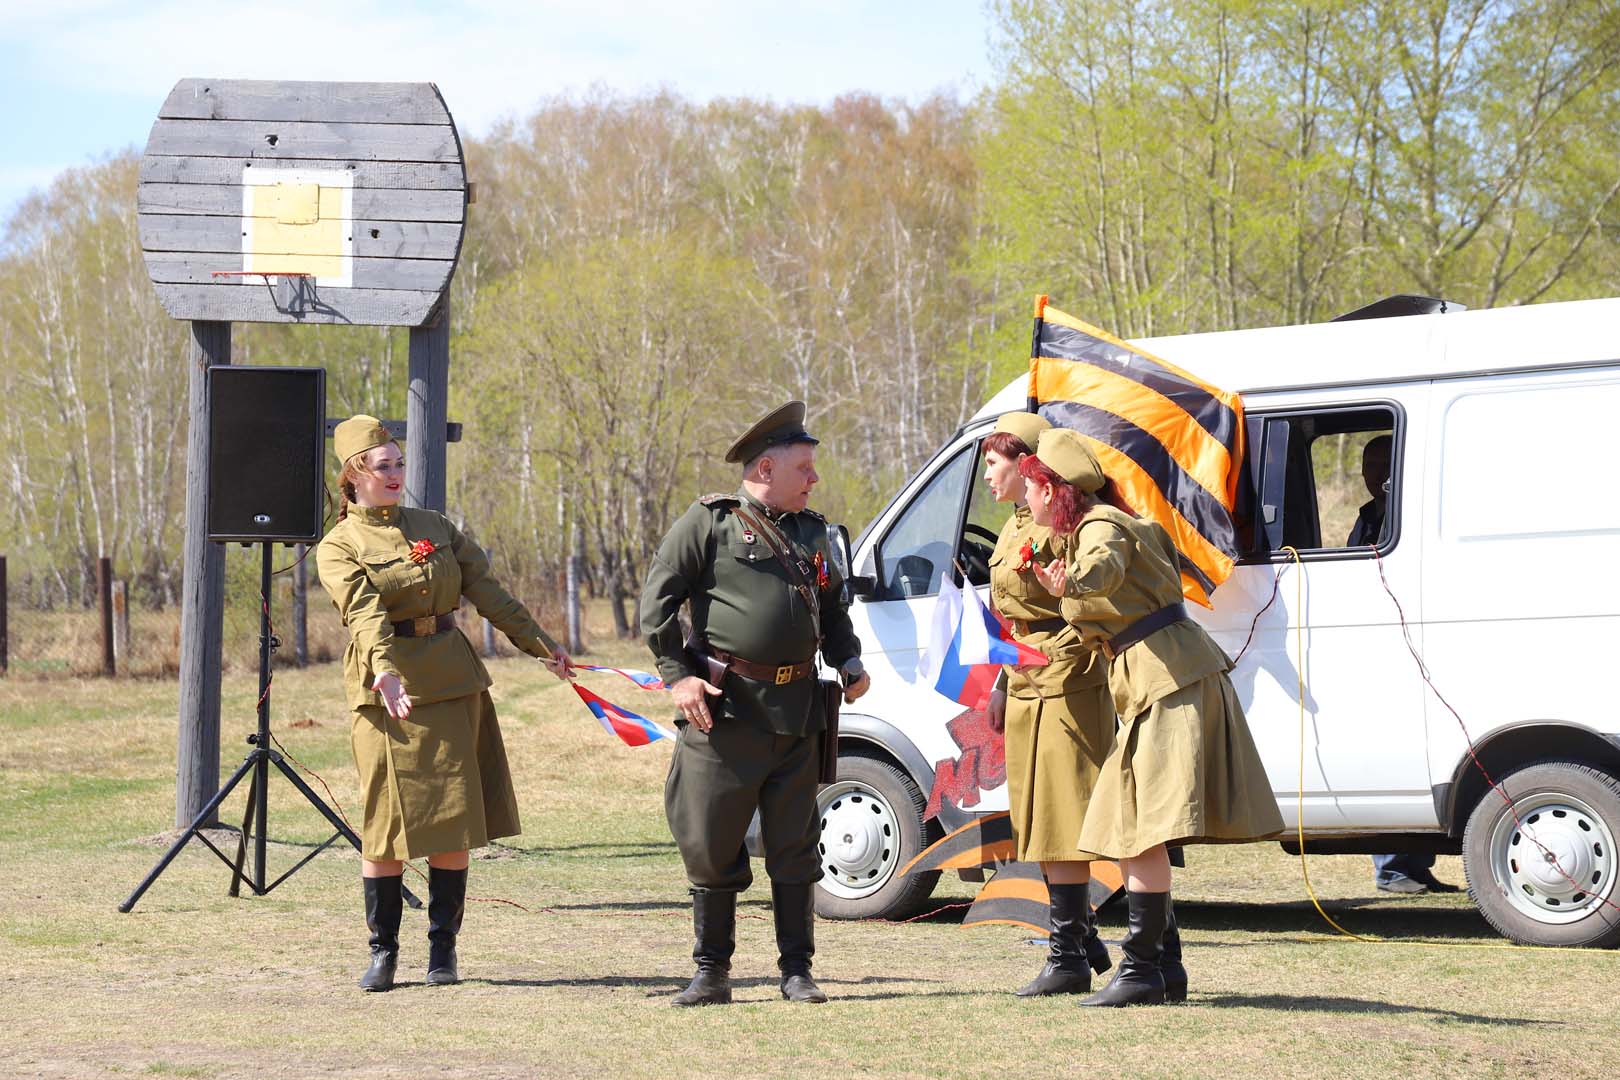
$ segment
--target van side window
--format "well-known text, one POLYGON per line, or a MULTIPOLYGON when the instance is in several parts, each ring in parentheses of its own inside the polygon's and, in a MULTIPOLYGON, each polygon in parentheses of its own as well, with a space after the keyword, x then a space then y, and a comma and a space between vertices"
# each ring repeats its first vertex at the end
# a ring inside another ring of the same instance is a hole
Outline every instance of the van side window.
POLYGON ((884 597, 899 598, 937 594, 944 574, 956 556, 964 509, 977 457, 976 447, 963 447, 950 461, 938 470, 884 535, 877 552, 884 597))
POLYGON ((1358 553, 1371 558, 1369 547, 1376 546, 1381 553, 1392 547, 1399 535, 1400 419, 1395 407, 1387 405, 1349 405, 1299 412, 1259 414, 1249 417, 1251 491, 1245 501, 1252 515, 1245 561, 1269 561, 1273 554, 1291 546, 1300 552, 1333 550, 1348 558, 1358 553))

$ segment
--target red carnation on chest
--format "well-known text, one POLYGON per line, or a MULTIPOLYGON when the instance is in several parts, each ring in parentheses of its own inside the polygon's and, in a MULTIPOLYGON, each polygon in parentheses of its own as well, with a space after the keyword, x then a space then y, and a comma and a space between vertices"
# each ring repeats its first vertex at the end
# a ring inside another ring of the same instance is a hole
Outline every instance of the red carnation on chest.
POLYGON ((1019 561, 1014 568, 1018 573, 1030 568, 1039 553, 1039 545, 1031 539, 1026 539, 1018 552, 1019 561))
POLYGON ((431 541, 424 539, 415 542, 410 548, 409 556, 413 562, 420 565, 436 550, 435 546, 431 541))

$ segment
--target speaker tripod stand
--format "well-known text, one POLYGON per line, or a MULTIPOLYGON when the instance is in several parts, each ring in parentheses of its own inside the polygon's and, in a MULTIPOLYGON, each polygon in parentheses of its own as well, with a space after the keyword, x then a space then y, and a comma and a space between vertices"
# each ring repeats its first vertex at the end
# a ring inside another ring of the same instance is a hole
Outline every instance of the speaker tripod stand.
MULTIPOLYGON (((326 804, 273 747, 269 724, 270 656, 278 642, 271 636, 270 599, 273 544, 265 541, 262 545, 260 635, 259 640, 259 692, 256 732, 246 738, 251 748, 242 764, 214 796, 118 909, 128 914, 143 895, 194 836, 233 871, 228 895, 237 896, 244 881, 255 896, 267 895, 337 840, 347 840, 359 852, 361 840, 336 812, 326 804), (268 818, 268 784, 271 766, 275 766, 336 831, 273 881, 266 883, 266 853, 268 818), (235 859, 228 858, 202 831, 234 788, 251 773, 246 812, 235 859), (243 869, 250 833, 255 853, 249 873, 243 869)), ((421 901, 405 889, 405 900, 414 908, 421 908, 421 901)))

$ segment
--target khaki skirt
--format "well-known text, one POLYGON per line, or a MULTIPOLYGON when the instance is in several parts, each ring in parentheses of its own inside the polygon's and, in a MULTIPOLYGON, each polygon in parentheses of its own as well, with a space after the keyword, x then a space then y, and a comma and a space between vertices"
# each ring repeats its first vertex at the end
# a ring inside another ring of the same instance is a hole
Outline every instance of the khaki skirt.
POLYGON ((1077 849, 1081 826, 1114 734, 1114 710, 1106 683, 1045 699, 1008 696, 1004 740, 1007 767, 1009 810, 1018 861, 1085 861, 1099 857, 1077 849))
POLYGON ((380 706, 360 706, 352 721, 352 746, 360 778, 364 808, 361 852, 367 860, 402 860, 481 847, 494 838, 519 834, 520 826, 511 777, 493 703, 487 691, 446 701, 414 705, 408 718, 395 720, 380 706))
POLYGON ((1115 859, 1133 857, 1161 843, 1231 843, 1257 840, 1281 834, 1283 826, 1276 799, 1229 678, 1218 671, 1161 699, 1139 714, 1123 722, 1101 771, 1077 843, 1081 849, 1115 859))

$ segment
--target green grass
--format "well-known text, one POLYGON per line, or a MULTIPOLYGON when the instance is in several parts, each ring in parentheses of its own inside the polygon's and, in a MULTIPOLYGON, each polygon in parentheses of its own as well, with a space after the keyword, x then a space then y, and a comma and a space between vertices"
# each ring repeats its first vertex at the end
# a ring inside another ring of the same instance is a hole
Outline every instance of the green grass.
MULTIPOLYGON (((1365 857, 1312 858, 1311 879, 1333 916, 1351 930, 1396 942, 1368 945, 1334 937, 1306 900, 1297 863, 1273 845, 1193 849, 1176 885, 1193 988, 1188 1008, 1080 1014, 1070 1000, 1022 1001, 1008 993, 1037 969, 1042 954, 1017 927, 959 925, 973 886, 944 879, 933 915, 910 923, 819 923, 817 977, 835 1000, 823 1008, 792 1007, 778 999, 764 874, 742 901, 734 1007, 676 1012, 666 1000, 689 976, 690 927, 683 874, 661 814, 667 745, 631 750, 606 737, 566 689, 529 660, 494 661, 495 695, 519 793, 525 833, 478 853, 461 951, 463 986, 423 987, 425 915, 406 913, 400 990, 370 997, 353 988, 366 951, 355 855, 329 849, 268 897, 229 899, 226 869, 197 844, 185 851, 127 916, 115 908, 159 858, 172 825, 176 687, 161 681, 0 682, 0 990, 7 1009, 3 1075, 306 1076, 777 1076, 992 1077, 1061 1075, 1378 1077, 1426 1075, 1595 1077, 1609 1073, 1619 1009, 1610 990, 1620 954, 1506 950, 1462 896, 1391 898, 1375 892, 1365 857)), ((289 752, 324 776, 340 806, 353 814, 356 794, 337 668, 278 672, 272 697, 275 732, 289 752)), ((320 819, 278 778, 271 787, 272 874, 327 836, 320 819)), ((221 776, 235 769, 254 724, 252 675, 227 675, 221 776)), ((612 699, 661 713, 659 700, 608 677, 588 677, 612 699)), ((633 646, 607 645, 597 659, 646 666, 633 646)), ((221 818, 241 822, 242 794, 228 801, 221 818)), ((1457 859, 1441 859, 1440 877, 1461 880, 1457 859)), ((1107 913, 1103 935, 1118 941, 1119 915, 1107 913)))

